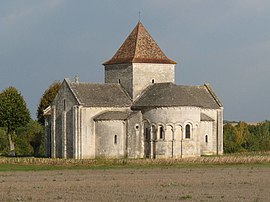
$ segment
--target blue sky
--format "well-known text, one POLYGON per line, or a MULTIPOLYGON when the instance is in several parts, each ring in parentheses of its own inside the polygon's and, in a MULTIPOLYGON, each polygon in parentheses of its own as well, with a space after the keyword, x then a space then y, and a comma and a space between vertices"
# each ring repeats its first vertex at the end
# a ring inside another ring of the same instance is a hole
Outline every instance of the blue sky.
POLYGON ((40 97, 50 84, 57 80, 61 81, 66 77, 73 78, 77 74, 82 82, 104 82, 103 62, 110 59, 138 22, 138 12, 141 11, 141 21, 168 57, 177 62, 176 71, 176 84, 201 85, 205 83, 210 83, 222 101, 225 107, 225 119, 230 120, 259 121, 270 120, 270 95, 269 90, 270 78, 270 1, 266 0, 257 1, 253 0, 163 0, 80 0, 76 1, 68 0, 0 0, 0 91, 10 86, 15 86, 23 95, 34 119, 40 97))

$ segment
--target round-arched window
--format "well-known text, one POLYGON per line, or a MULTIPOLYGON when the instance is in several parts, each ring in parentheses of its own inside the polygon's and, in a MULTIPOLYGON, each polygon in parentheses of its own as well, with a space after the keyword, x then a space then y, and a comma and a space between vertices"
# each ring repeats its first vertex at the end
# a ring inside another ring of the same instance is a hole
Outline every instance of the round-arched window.
POLYGON ((185 137, 186 139, 190 139, 191 137, 191 128, 190 124, 187 124, 185 128, 185 137))

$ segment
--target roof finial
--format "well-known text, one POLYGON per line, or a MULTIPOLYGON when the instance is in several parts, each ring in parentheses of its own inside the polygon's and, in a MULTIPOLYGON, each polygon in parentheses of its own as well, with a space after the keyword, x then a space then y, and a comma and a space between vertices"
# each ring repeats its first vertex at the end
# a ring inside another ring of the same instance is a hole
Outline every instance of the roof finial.
POLYGON ((77 74, 74 78, 75 83, 79 83, 79 78, 77 74))
POLYGON ((139 11, 139 22, 141 22, 141 11, 139 11))

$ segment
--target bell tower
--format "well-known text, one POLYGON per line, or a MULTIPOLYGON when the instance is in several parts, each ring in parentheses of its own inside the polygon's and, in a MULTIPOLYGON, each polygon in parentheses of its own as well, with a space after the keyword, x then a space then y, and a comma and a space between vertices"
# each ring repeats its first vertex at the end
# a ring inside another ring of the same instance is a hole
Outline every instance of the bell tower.
POLYGON ((155 83, 163 83, 170 82, 175 83, 175 66, 176 62, 173 61, 166 56, 148 32, 140 21, 136 26, 118 50, 112 58, 104 63, 105 69, 105 83, 120 83, 126 90, 129 94, 133 101, 140 95, 142 91, 150 85, 152 85, 155 83))

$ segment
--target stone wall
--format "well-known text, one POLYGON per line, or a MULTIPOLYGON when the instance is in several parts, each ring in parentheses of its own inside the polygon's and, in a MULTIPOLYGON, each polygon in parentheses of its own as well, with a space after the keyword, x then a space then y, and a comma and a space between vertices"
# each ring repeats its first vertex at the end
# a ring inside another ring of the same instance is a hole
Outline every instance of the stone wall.
POLYGON ((126 90, 134 101, 136 98, 145 88, 153 83, 161 83, 170 82, 175 83, 175 64, 163 64, 141 63, 134 63, 132 64, 127 64, 105 65, 105 83, 120 83, 126 90))
POLYGON ((127 123, 127 146, 128 144, 127 151, 127 157, 130 158, 143 158, 144 156, 144 142, 143 131, 142 116, 141 112, 137 112, 137 113, 128 118, 127 123))
POLYGON ((113 120, 115 121, 97 121, 96 124, 96 132, 95 130, 96 136, 95 144, 96 146, 96 152, 95 156, 97 157, 116 158, 122 158, 125 156, 126 150, 126 125, 125 121, 113 120))
POLYGON ((131 64, 117 64, 115 65, 106 65, 105 68, 105 83, 120 83, 125 89, 129 94, 132 98, 133 86, 133 69, 131 64))
POLYGON ((133 63, 133 90, 132 99, 136 99, 145 88, 153 83, 163 83, 170 82, 174 83, 175 81, 175 65, 173 64, 162 64, 142 63, 133 63))
POLYGON ((200 149, 201 155, 211 155, 216 154, 216 149, 217 148, 213 147, 213 139, 217 139, 215 138, 213 138, 213 121, 202 121, 200 125, 200 135, 201 133, 200 142, 200 149))
POLYGON ((143 114, 143 118, 148 121, 151 128, 151 136, 150 141, 146 140, 145 144, 149 149, 146 148, 146 151, 152 150, 151 156, 154 158, 178 158, 190 156, 200 156, 200 142, 199 135, 200 115, 201 109, 197 107, 164 107, 162 108, 158 108, 146 110, 143 114), (185 138, 185 128, 188 123, 191 127, 190 138, 185 138), (164 131, 164 135, 161 135, 161 127, 164 131))
POLYGON ((95 128, 96 130, 95 124, 94 117, 107 111, 125 111, 130 109, 127 107, 122 107, 124 108, 118 107, 81 107, 80 110, 80 122, 81 126, 80 131, 81 143, 82 141, 81 148, 81 156, 78 158, 95 158, 96 150, 96 146, 95 141, 96 133, 95 128))
POLYGON ((214 120, 212 123, 212 138, 208 140, 211 141, 212 141, 212 147, 211 152, 209 149, 208 153, 217 154, 215 155, 222 154, 223 154, 223 108, 220 109, 202 109, 202 113, 203 113, 210 117, 214 120))
POLYGON ((55 144, 53 149, 52 147, 52 156, 62 158, 72 158, 73 156, 73 130, 74 132, 73 125, 73 106, 77 104, 78 104, 75 98, 71 92, 66 82, 67 81, 64 81, 55 98, 52 104, 54 110, 54 115, 52 115, 52 121, 55 121, 54 131, 55 137, 55 144), (53 120, 53 117, 55 117, 55 120, 53 120))
POLYGON ((44 117, 45 121, 44 119, 45 123, 45 147, 46 157, 51 157, 51 144, 52 146, 51 141, 52 141, 51 138, 51 115, 47 116, 44 117))

